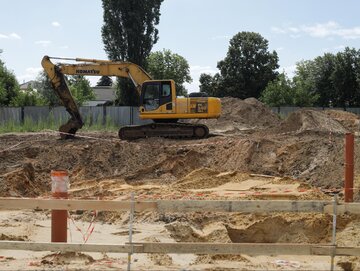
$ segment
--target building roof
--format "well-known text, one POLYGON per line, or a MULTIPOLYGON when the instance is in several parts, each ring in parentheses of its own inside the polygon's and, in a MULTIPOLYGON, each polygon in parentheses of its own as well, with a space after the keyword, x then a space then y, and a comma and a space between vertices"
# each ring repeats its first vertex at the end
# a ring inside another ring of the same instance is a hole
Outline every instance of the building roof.
POLYGON ((94 99, 97 101, 114 101, 116 97, 115 93, 116 89, 110 86, 95 86, 94 88, 93 86, 94 93, 96 98, 94 99))
POLYGON ((32 87, 33 87, 35 82, 34 80, 30 80, 30 81, 25 82, 22 84, 20 84, 20 90, 27 90, 29 86, 32 87))

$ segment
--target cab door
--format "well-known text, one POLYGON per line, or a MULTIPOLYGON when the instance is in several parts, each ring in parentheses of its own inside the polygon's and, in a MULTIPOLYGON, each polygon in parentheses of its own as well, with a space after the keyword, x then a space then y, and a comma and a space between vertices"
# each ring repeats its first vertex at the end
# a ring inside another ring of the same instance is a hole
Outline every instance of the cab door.
POLYGON ((172 100, 171 81, 151 81, 143 83, 141 96, 140 103, 141 106, 140 111, 146 113, 146 112, 161 113, 168 113, 172 111, 172 100))

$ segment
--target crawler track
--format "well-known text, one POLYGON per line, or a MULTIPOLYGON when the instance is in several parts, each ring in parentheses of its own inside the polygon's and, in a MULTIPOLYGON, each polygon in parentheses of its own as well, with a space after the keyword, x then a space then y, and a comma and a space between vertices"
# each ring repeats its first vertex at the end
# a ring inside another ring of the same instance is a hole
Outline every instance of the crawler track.
POLYGON ((176 123, 151 123, 151 124, 135 126, 128 126, 120 128, 119 133, 119 138, 125 140, 132 140, 141 138, 154 137, 179 138, 194 138, 198 139, 205 138, 209 135, 209 130, 207 126, 200 124, 176 123))

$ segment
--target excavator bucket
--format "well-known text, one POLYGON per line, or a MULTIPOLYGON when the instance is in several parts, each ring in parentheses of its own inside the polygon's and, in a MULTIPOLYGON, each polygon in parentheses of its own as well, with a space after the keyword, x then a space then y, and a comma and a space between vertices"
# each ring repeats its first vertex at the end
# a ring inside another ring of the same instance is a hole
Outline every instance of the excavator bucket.
POLYGON ((82 129, 83 123, 77 104, 72 96, 68 86, 67 87, 66 81, 64 75, 57 66, 53 64, 48 56, 45 56, 42 61, 42 65, 44 69, 48 75, 55 92, 65 107, 67 111, 71 117, 66 124, 62 125, 59 129, 60 135, 62 139, 66 139, 73 138, 78 129, 82 129))
POLYGON ((69 119, 67 123, 60 126, 59 130, 60 134, 60 137, 63 139, 69 139, 73 138, 79 128, 80 129, 82 126, 82 124, 75 120, 71 119, 69 119))

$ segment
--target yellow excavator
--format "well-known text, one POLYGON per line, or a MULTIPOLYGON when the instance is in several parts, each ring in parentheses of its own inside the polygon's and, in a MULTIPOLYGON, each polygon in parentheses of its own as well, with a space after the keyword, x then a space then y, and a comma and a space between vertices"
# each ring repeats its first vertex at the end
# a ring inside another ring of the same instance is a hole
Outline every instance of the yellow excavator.
POLYGON ((72 96, 65 79, 65 75, 104 76, 113 76, 130 78, 139 94, 140 98, 140 118, 153 120, 152 124, 125 126, 120 128, 119 133, 120 139, 128 140, 149 137, 190 138, 204 138, 208 136, 209 130, 207 126, 200 124, 182 123, 177 121, 180 119, 205 119, 218 118, 221 113, 221 104, 220 99, 212 97, 198 97, 199 95, 192 95, 196 97, 181 98, 176 96, 175 82, 172 80, 152 80, 151 76, 141 67, 131 62, 116 62, 107 60, 103 60, 76 58, 61 58, 44 56, 41 63, 51 82, 52 86, 68 112, 71 116, 67 123, 61 126, 59 130, 62 138, 72 138, 75 134, 84 124, 78 108, 72 96), (54 64, 51 59, 69 60, 82 63, 71 64, 65 63, 54 64))

